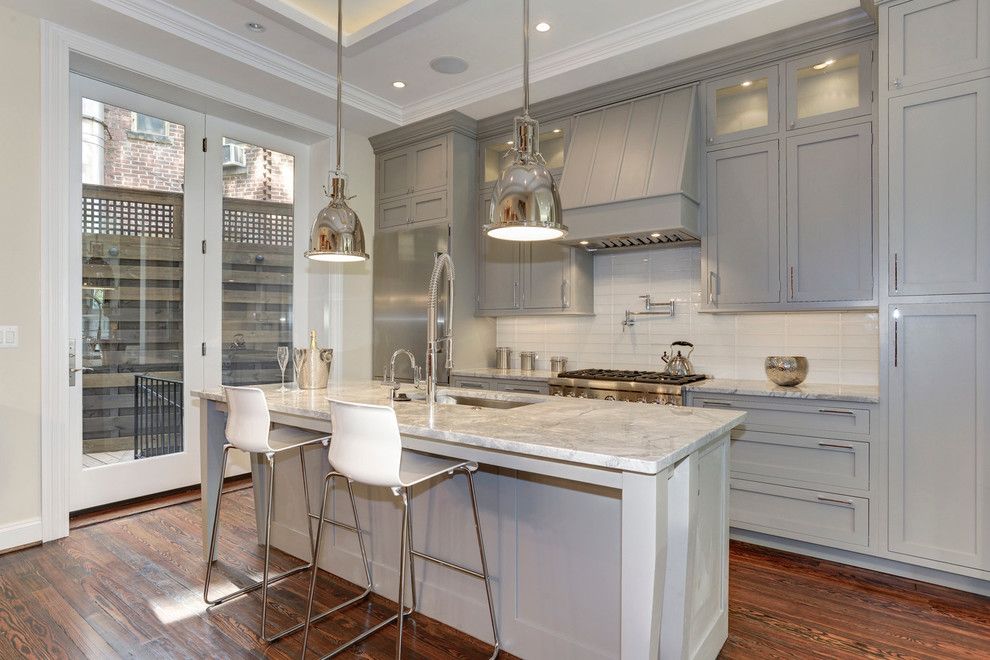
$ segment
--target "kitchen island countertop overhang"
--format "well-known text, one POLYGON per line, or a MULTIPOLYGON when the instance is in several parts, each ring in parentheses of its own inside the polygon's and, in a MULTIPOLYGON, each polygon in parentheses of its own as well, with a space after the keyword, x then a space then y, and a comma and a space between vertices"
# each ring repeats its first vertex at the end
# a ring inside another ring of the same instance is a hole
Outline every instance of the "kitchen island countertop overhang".
MULTIPOLYGON (((496 558, 492 578, 505 650, 526 658, 716 658, 727 636, 728 522, 728 433, 746 418, 743 412, 443 388, 440 393, 466 403, 393 402, 404 447, 481 463, 479 494, 486 545, 496 558), (469 404, 479 398, 524 405, 505 409, 469 404)), ((277 386, 263 386, 273 423, 330 432, 330 397, 355 402, 389 404, 388 390, 377 383, 361 382, 332 386, 326 390, 276 392, 277 386)), ((457 550, 468 546, 472 527, 448 524, 465 515, 464 485, 454 479, 413 495, 414 546, 457 550)), ((455 582, 460 576, 417 571, 422 612, 482 639, 487 639, 482 594, 455 582)), ((374 538, 372 562, 375 591, 394 599, 397 588, 398 510, 389 496, 358 491, 363 530, 374 538)), ((200 404, 204 539, 212 529, 227 412, 222 389, 194 392, 200 404)), ((309 545, 304 523, 287 519, 305 510, 299 485, 279 480, 273 517, 273 546, 305 559, 309 545)), ((357 575, 360 562, 344 535, 320 557, 320 567, 346 578, 357 575)), ((255 503, 266 501, 266 461, 257 457, 252 461, 255 503)), ((318 483, 328 468, 325 449, 316 446, 322 461, 307 461, 310 484, 318 483)), ((266 522, 255 507, 259 541, 266 522)))

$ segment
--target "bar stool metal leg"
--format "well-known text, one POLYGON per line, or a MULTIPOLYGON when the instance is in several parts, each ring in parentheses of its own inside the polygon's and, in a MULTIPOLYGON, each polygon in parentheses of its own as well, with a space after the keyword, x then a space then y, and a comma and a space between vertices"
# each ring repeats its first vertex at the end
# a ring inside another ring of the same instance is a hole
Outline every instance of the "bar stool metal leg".
POLYGON ((405 574, 407 561, 411 564, 412 557, 408 555, 409 543, 408 535, 409 523, 408 488, 403 488, 400 495, 403 510, 402 523, 400 530, 400 548, 398 601, 397 625, 396 656, 397 660, 401 659, 403 628, 405 616, 405 574))
POLYGON ((273 453, 267 453, 265 457, 268 465, 268 488, 266 510, 265 551, 262 585, 262 612, 260 633, 262 638, 267 640, 266 630, 270 566, 272 517, 275 485, 275 465, 273 453))
POLYGON ((412 494, 411 489, 407 489, 409 496, 406 506, 407 511, 406 520, 406 532, 408 539, 408 546, 409 550, 407 553, 409 563, 410 583, 410 588, 412 603, 410 610, 406 614, 412 614, 416 609, 417 605, 417 596, 412 548, 414 547, 412 529, 412 494))
POLYGON ((494 641, 494 649, 490 658, 494 660, 498 655, 500 648, 500 639, 498 633, 492 593, 484 543, 474 484, 472 470, 464 468, 467 478, 478 542, 483 578, 489 609, 494 641))

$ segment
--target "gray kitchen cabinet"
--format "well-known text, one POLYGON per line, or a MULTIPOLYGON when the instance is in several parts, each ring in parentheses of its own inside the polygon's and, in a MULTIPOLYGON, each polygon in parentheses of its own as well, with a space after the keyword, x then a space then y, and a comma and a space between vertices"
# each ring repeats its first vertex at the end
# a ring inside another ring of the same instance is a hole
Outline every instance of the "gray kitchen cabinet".
POLYGON ((776 139, 751 145, 712 151, 707 154, 708 190, 708 221, 706 235, 706 249, 708 300, 710 306, 762 303, 776 303, 780 301, 780 254, 781 240, 779 185, 779 144, 776 139))
POLYGON ((501 379, 495 378, 493 382, 494 387, 497 391, 519 393, 549 395, 549 387, 548 383, 544 381, 514 380, 501 379))
POLYGON ((521 273, 520 246, 516 242, 491 238, 484 234, 482 227, 488 222, 488 210, 491 203, 491 191, 480 195, 478 214, 479 219, 478 230, 478 278, 477 307, 480 314, 496 315, 501 312, 521 309, 521 273))
POLYGON ((788 302, 839 301, 868 301, 874 298, 873 240, 872 143, 871 124, 867 123, 789 137, 786 141, 786 242, 788 302))
POLYGON ((573 248, 552 241, 531 243, 521 246, 522 260, 522 305, 524 309, 543 309, 566 308, 570 306, 570 271, 573 248))
POLYGON ((980 570, 990 569, 990 408, 990 302, 976 303, 936 303, 892 305, 889 325, 893 356, 889 369, 889 550, 894 553, 980 570))
POLYGON ((484 390, 488 391, 493 389, 493 380, 486 378, 482 378, 458 376, 451 376, 451 386, 457 388, 484 390))
POLYGON ((889 211, 890 289, 892 295, 990 293, 990 120, 990 79, 982 79, 892 98, 889 103, 889 211))
POLYGON ((785 65, 785 92, 786 125, 789 130, 871 114, 873 105, 873 50, 871 42, 860 42, 822 50, 788 61, 785 65))
POLYGON ((377 201, 377 228, 382 229, 392 229, 403 225, 438 221, 448 218, 448 179, 449 141, 447 135, 422 141, 410 147, 403 147, 377 156, 377 201))
POLYGON ((766 68, 738 73, 706 83, 706 142, 709 146, 778 132, 779 122, 779 67, 775 65, 766 68))
POLYGON ((887 7, 888 89, 894 90, 904 89, 990 68, 990 13, 985 0, 915 0, 887 7))

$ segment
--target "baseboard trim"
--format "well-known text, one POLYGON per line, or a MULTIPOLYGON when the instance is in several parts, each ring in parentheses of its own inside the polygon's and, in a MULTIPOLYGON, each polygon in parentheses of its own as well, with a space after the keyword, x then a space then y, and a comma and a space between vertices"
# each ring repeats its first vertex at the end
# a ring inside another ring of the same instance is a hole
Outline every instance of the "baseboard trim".
POLYGON ((731 527, 730 534, 731 539, 780 550, 893 575, 921 582, 925 582, 990 597, 990 581, 916 565, 908 564, 885 558, 798 541, 731 527))
POLYGON ((17 522, 0 527, 0 553, 11 551, 27 546, 40 543, 42 539, 42 523, 40 517, 17 522))

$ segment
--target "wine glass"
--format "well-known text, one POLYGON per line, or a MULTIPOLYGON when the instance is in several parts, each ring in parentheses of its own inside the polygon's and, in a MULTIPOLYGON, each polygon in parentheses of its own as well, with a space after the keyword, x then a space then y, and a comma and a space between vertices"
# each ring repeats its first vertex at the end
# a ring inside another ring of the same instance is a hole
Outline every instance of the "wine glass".
POLYGON ((285 370, 288 363, 289 354, 289 350, 287 346, 277 346, 277 358, 278 364, 281 370, 281 386, 277 392, 287 392, 288 390, 285 386, 284 378, 285 376, 285 370))
POLYGON ((299 380, 299 376, 302 368, 306 353, 305 349, 300 348, 293 349, 294 378, 297 389, 301 389, 299 380))

